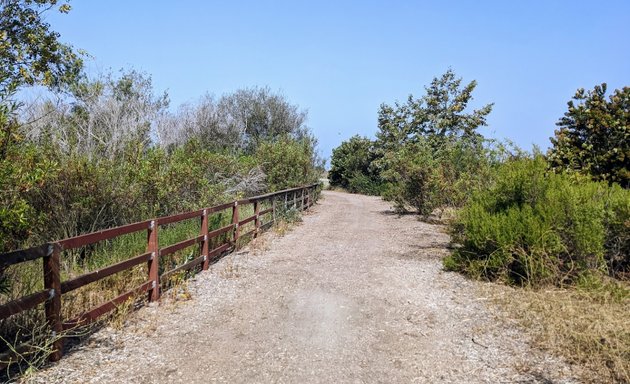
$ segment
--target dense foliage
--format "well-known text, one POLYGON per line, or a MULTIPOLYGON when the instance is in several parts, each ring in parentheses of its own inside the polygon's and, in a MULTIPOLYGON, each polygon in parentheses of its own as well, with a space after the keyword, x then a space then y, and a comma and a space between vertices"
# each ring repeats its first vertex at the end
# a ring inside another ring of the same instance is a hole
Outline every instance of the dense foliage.
POLYGON ((482 181, 490 166, 491 160, 486 143, 476 129, 486 124, 486 117, 491 112, 492 104, 486 105, 479 109, 469 110, 468 105, 473 98, 472 93, 476 86, 475 80, 464 85, 451 69, 441 76, 433 79, 424 96, 416 100, 411 94, 406 103, 390 105, 382 104, 379 111, 377 139, 373 142, 366 138, 354 137, 333 150, 329 177, 331 185, 343 187, 353 192, 382 195, 385 199, 393 202, 400 213, 411 209, 423 215, 429 215, 437 208, 459 206, 464 202, 468 190, 482 181))
POLYGON ((7 90, 14 90, 23 85, 32 85, 39 84, 50 87, 58 88, 68 84, 78 77, 82 68, 81 55, 67 45, 61 43, 57 32, 50 30, 50 26, 44 20, 44 12, 56 7, 59 12, 66 13, 70 10, 70 6, 64 2, 58 6, 58 0, 3 0, 0 4, 0 92, 7 90))
POLYGON ((486 183, 480 188, 473 188, 471 195, 452 227, 454 238, 462 247, 444 262, 448 268, 461 271, 474 276, 520 284, 535 285, 574 283, 591 274, 627 278, 630 271, 630 194, 628 181, 630 157, 628 115, 629 87, 616 91, 606 100, 606 85, 602 84, 587 93, 581 88, 568 104, 568 110, 558 123, 559 129, 552 141, 553 146, 546 157, 538 153, 532 157, 506 160, 487 176, 486 183))
POLYGON ((493 108, 491 103, 479 109, 469 111, 468 105, 473 98, 472 93, 476 86, 475 80, 464 85, 461 78, 457 78, 451 69, 438 78, 434 78, 423 97, 416 99, 410 96, 405 104, 396 103, 393 107, 385 104, 381 105, 379 112, 379 129, 377 133, 376 148, 380 157, 375 164, 385 184, 383 196, 394 203, 398 211, 405 211, 411 208, 423 215, 429 215, 435 208, 447 206, 459 206, 463 202, 467 190, 482 179, 488 164, 483 138, 476 130, 481 126, 486 125, 486 118, 493 108))
POLYGON ((261 113, 258 108, 246 109, 243 103, 237 111, 229 109, 209 112, 207 98, 174 113, 167 111, 168 99, 166 94, 155 95, 150 77, 134 71, 123 71, 119 76, 109 75, 93 80, 85 79, 73 85, 73 95, 60 100, 48 100, 21 108, 21 116, 4 114, 0 171, 2 175, 0 249, 5 251, 26 245, 79 234, 143 219, 209 206, 236 196, 245 196, 317 181, 318 159, 315 140, 304 125, 305 114, 281 96, 264 89, 245 89, 223 97, 219 100, 230 100, 236 95, 251 95, 250 102, 261 106, 273 99, 273 113, 261 113), (226 130, 212 129, 207 125, 173 124, 187 119, 190 113, 216 122, 216 127, 231 127, 226 130), (243 122, 257 121, 255 133, 231 117, 238 114, 243 122), (284 116, 284 122, 278 122, 276 116, 284 116))
POLYGON ((294 139, 286 135, 282 135, 281 137, 275 140, 267 140, 259 143, 256 151, 255 158, 265 176, 265 183, 269 190, 280 190, 316 181, 323 170, 323 165, 314 150, 316 141, 313 137, 304 137, 300 139, 294 139))
POLYGON ((331 167, 329 171, 329 178, 330 182, 333 187, 341 187, 353 193, 360 193, 370 195, 380 195, 382 187, 382 182, 378 173, 373 165, 378 156, 375 151, 374 142, 367 138, 356 135, 341 143, 341 145, 333 150, 331 160, 331 167))
POLYGON ((603 180, 611 183, 615 182, 626 188, 630 188, 630 87, 615 90, 611 96, 606 100, 607 85, 605 83, 594 87, 593 91, 578 90, 572 100, 568 102, 568 110, 557 124, 561 128, 555 131, 555 137, 551 138, 553 146, 549 152, 549 160, 552 167, 562 170, 576 171, 591 176, 596 180, 603 180))
POLYGON ((630 267, 630 192, 616 185, 611 187, 606 184, 549 172, 546 159, 538 153, 534 157, 508 161, 500 165, 486 187, 477 189, 461 212, 452 227, 455 242, 462 245, 445 263, 448 268, 462 271, 474 276, 520 284, 564 284, 573 282, 585 272, 596 271, 617 275, 628 272, 630 267))

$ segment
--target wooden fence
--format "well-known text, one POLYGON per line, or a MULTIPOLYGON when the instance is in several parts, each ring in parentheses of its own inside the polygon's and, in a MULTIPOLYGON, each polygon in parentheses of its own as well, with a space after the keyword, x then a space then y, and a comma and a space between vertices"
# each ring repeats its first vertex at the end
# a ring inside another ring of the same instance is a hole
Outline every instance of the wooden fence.
MULTIPOLYGON (((239 238, 247 236, 256 237, 259 232, 274 222, 280 209, 294 208, 300 210, 308 209, 316 201, 319 191, 319 183, 295 188, 239 200, 205 209, 135 223, 78 236, 27 249, 0 254, 0 271, 9 266, 38 259, 43 259, 43 290, 31 294, 11 301, 0 306, 0 321, 34 308, 43 303, 47 322, 53 342, 53 351, 49 358, 53 361, 60 359, 63 353, 63 332, 76 327, 89 324, 131 298, 143 293, 148 293, 149 302, 159 300, 161 292, 161 283, 177 272, 189 270, 200 265, 202 270, 206 270, 212 261, 235 249, 239 238), (63 251, 71 250, 140 231, 147 231, 147 243, 146 252, 117 263, 65 281, 61 281, 60 267, 60 256, 63 251), (62 295, 128 269, 147 262, 148 274, 145 282, 113 299, 99 305, 72 319, 62 319, 62 295), (201 230, 198 236, 173 244, 161 247, 158 243, 159 227, 195 218, 201 219, 201 230), (160 258, 197 244, 201 248, 200 256, 165 272, 159 273, 160 258), (210 231, 208 219, 211 214, 231 210, 232 219, 230 224, 210 231), (253 205, 253 215, 243 219, 239 218, 239 206, 253 205), (213 249, 208 249, 212 239, 216 238, 227 233, 227 239, 213 249), (254 223, 253 230, 241 234, 241 228, 250 222, 254 223), (265 202, 268 208, 261 209, 265 202)), ((3 356, 0 369, 17 359, 21 346, 16 346, 11 353, 3 356)))

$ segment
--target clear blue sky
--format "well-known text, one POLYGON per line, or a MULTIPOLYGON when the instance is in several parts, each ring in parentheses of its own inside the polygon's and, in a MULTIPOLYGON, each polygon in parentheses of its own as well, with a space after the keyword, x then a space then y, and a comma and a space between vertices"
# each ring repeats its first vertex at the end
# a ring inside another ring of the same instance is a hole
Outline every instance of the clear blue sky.
POLYGON ((437 1, 184 1, 102 1, 74 0, 69 15, 48 15, 48 20, 66 43, 85 50, 94 57, 89 70, 98 71, 132 68, 151 74, 157 92, 168 90, 173 106, 196 99, 207 91, 218 96, 245 87, 268 86, 309 111, 309 125, 319 139, 321 154, 328 158, 332 149, 354 134, 373 136, 377 129, 378 105, 405 99, 410 93, 420 97, 429 81, 450 67, 466 81, 478 80, 474 104, 496 103, 484 135, 499 138, 508 138, 526 149, 534 143, 546 149, 557 122, 566 109, 566 103, 579 87, 590 88, 604 81, 614 89, 630 84, 630 1, 437 1))

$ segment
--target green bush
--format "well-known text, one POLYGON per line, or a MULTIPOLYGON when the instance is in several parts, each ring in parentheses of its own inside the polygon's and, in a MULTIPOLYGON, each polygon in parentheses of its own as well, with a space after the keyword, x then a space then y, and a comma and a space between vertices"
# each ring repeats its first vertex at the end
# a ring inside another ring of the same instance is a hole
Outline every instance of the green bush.
POLYGON ((357 172, 352 175, 348 181, 347 186, 347 190, 352 193, 357 193, 376 196, 380 195, 383 189, 382 183, 370 176, 360 172, 357 172))
POLYGON ((331 160, 331 166, 328 177, 332 186, 344 188, 353 193, 358 193, 370 195, 379 195, 383 189, 382 181, 372 164, 378 157, 375 151, 374 142, 367 138, 356 135, 341 143, 337 148, 333 149, 331 160))
POLYGON ((547 161, 540 154, 531 158, 509 161, 499 166, 490 185, 473 193, 451 228, 455 241, 462 246, 444 261, 448 269, 462 271, 472 276, 524 285, 557 284, 572 283, 584 271, 598 271, 612 273, 627 271, 630 221, 630 192, 617 186, 612 186, 566 175, 547 172, 547 161))
POLYGON ((316 182, 318 178, 318 160, 315 150, 315 139, 307 137, 297 140, 286 135, 276 140, 271 140, 263 142, 259 145, 255 155, 256 161, 261 167, 267 179, 265 179, 268 190, 280 190, 297 186, 316 182))
POLYGON ((385 199, 393 202, 398 211, 416 210, 420 214, 425 216, 431 214, 436 208, 455 207, 460 207, 466 202, 471 190, 485 183, 494 163, 494 152, 471 141, 463 140, 442 141, 438 143, 428 139, 419 139, 418 141, 404 145, 398 151, 387 153, 382 162, 387 165, 381 176, 387 183, 383 193, 385 199))
POLYGON ((397 211, 402 212, 406 211, 410 208, 416 209, 419 214, 424 215, 430 214, 437 204, 436 199, 435 167, 436 163, 433 158, 431 149, 421 143, 404 145, 399 151, 387 153, 384 159, 388 164, 387 170, 383 174, 383 178, 387 183, 383 195, 384 199, 393 202, 397 211))
POLYGON ((611 95, 607 97, 607 83, 596 86, 591 90, 578 89, 575 95, 568 103, 568 110, 556 124, 559 128, 551 139, 552 146, 548 152, 549 162, 555 169, 580 173, 591 176, 594 180, 598 180, 617 183, 626 188, 630 188, 630 141, 628 137, 630 122, 630 86, 614 90, 611 95))

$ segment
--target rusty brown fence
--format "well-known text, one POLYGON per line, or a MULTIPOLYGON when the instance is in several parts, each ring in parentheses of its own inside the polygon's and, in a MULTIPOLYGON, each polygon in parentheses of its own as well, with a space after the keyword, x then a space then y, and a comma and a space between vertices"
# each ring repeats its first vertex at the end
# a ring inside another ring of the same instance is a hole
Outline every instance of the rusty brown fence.
MULTIPOLYGON (((0 270, 16 264, 39 259, 43 260, 43 289, 0 305, 0 321, 43 305, 52 343, 53 351, 49 358, 54 361, 62 358, 64 338, 58 336, 70 329, 89 324, 113 310, 122 303, 145 292, 149 302, 159 300, 161 292, 161 282, 178 272, 190 270, 206 270, 212 261, 234 250, 239 242, 239 238, 254 238, 262 230, 273 223, 281 211, 288 209, 304 210, 313 205, 321 189, 318 183, 239 200, 204 209, 144 221, 86 234, 26 249, 0 254, 0 270), (94 271, 63 281, 60 272, 60 261, 62 252, 76 249, 141 231, 147 233, 146 252, 94 271), (138 286, 71 319, 62 319, 62 295, 144 263, 148 266, 147 280, 138 286), (197 218, 201 221, 199 235, 177 243, 160 246, 158 242, 160 227, 197 218), (160 259, 181 250, 198 245, 201 255, 160 274, 160 259), (231 223, 210 231, 208 218, 213 214, 231 210, 231 223), (239 207, 253 205, 253 215, 245 218, 239 218, 239 207), (240 232, 249 223, 253 223, 253 228, 245 233, 240 232), (223 240, 219 242, 210 240, 219 239, 223 235, 223 240)), ((12 346, 11 350, 0 357, 0 369, 17 360, 24 346, 12 346)))

